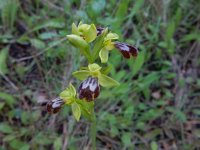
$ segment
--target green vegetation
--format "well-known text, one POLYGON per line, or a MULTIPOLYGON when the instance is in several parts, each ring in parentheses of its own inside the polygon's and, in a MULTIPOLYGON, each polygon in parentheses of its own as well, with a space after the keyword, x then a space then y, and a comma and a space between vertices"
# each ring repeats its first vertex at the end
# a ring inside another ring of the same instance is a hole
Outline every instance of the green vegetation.
MULTIPOLYGON (((120 40, 135 46, 141 51, 136 59, 125 60, 117 50, 113 50, 109 55, 108 68, 104 72, 110 72, 109 76, 121 83, 118 87, 107 89, 102 89, 99 97, 95 101, 95 109, 97 125, 97 149, 118 149, 142 150, 173 149, 188 150, 199 149, 200 127, 200 48, 200 6, 197 0, 132 0, 109 0, 92 0, 88 1, 68 0, 0 0, 0 127, 0 150, 7 150, 50 149, 61 150, 91 149, 91 142, 90 122, 82 117, 78 123, 74 118, 69 107, 64 107, 57 115, 49 115, 46 110, 46 104, 49 100, 53 99, 72 82, 76 87, 81 83, 70 75, 82 66, 87 66, 87 62, 81 56, 78 50, 67 41, 66 35, 71 34, 71 24, 81 21, 88 24, 94 24, 103 27, 107 27, 119 35, 120 40)), ((98 58, 99 64, 102 61, 98 58)))

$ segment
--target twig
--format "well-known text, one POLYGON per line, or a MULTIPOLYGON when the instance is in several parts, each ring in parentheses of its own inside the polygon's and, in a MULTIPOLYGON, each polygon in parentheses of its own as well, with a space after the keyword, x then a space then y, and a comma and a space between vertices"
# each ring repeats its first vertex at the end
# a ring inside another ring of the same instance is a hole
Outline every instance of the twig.
POLYGON ((48 0, 42 0, 41 2, 45 5, 47 5, 53 9, 55 9, 63 13, 65 12, 63 8, 62 7, 58 7, 58 6, 52 3, 48 0))
POLYGON ((67 148, 68 142, 67 133, 68 135, 67 130, 67 124, 68 123, 64 122, 63 129, 63 136, 64 142, 63 140, 62 150, 66 150, 67 148))
POLYGON ((6 76, 0 71, 0 75, 11 85, 11 87, 17 91, 20 89, 6 76))
POLYGON ((58 45, 67 39, 66 37, 64 38, 63 38, 55 44, 52 45, 48 47, 42 51, 36 54, 36 55, 24 57, 16 60, 13 62, 20 62, 25 60, 34 59, 32 58, 37 57, 41 55, 50 49, 58 45))
POLYGON ((184 56, 186 57, 182 60, 184 60, 183 65, 184 66, 185 66, 188 60, 188 58, 190 58, 193 50, 194 50, 197 45, 197 42, 193 43, 193 44, 189 50, 190 51, 186 53, 188 54, 184 56))

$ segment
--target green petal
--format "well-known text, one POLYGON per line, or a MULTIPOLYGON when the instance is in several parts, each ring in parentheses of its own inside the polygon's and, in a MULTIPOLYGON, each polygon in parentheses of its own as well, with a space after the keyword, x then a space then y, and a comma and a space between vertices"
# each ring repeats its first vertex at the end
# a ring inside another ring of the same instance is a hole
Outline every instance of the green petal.
POLYGON ((77 27, 74 22, 72 25, 72 34, 79 35, 79 32, 77 27))
POLYGON ((99 74, 98 79, 100 85, 104 87, 108 87, 119 86, 120 85, 119 82, 118 82, 111 78, 103 74, 99 74))
POLYGON ((90 72, 95 72, 100 70, 101 68, 98 64, 94 63, 93 64, 89 64, 88 67, 88 68, 90 72))
POLYGON ((90 25, 86 24, 85 24, 80 24, 78 27, 79 32, 85 33, 88 29, 89 31, 90 25))
POLYGON ((89 29, 85 32, 84 31, 85 40, 89 43, 96 39, 97 35, 97 31, 95 25, 93 24, 91 24, 89 29))
POLYGON ((90 75, 90 71, 85 70, 81 70, 79 71, 73 72, 73 76, 80 80, 84 80, 90 75))
POLYGON ((76 90, 74 86, 70 83, 69 85, 69 89, 71 93, 72 93, 75 98, 76 94, 76 90))
POLYGON ((119 36, 115 33, 110 33, 112 32, 108 33, 105 39, 105 41, 110 40, 115 40, 119 38, 119 36))
POLYGON ((72 45, 80 49, 87 49, 85 48, 89 47, 88 43, 81 37, 77 35, 73 34, 69 35, 67 35, 67 38, 72 45))
POLYGON ((100 50, 99 55, 100 58, 102 63, 106 63, 108 60, 108 54, 109 54, 108 50, 107 50, 104 48, 100 50))
POLYGON ((79 27, 79 26, 83 24, 81 20, 78 25, 78 29, 79 27))
POLYGON ((70 83, 69 87, 67 88, 59 94, 59 97, 64 100, 66 104, 70 104, 74 102, 74 99, 76 95, 76 90, 72 84, 70 83))
POLYGON ((114 43, 110 40, 109 40, 105 42, 104 41, 105 49, 110 50, 114 49, 115 47, 114 48, 114 43))

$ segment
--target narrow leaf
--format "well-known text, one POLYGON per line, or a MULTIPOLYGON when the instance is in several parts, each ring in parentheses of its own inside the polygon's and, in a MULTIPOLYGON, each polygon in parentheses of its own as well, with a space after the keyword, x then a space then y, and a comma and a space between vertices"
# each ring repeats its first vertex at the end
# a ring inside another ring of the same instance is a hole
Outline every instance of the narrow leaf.
POLYGON ((93 58, 93 62, 98 58, 100 50, 102 49, 103 44, 105 36, 107 35, 108 30, 107 27, 99 37, 98 35, 98 38, 94 41, 96 41, 94 45, 92 54, 93 58))
POLYGON ((12 133, 13 131, 11 127, 9 127, 11 126, 6 123, 1 123, 0 126, 0 132, 5 133, 12 133))
POLYGON ((8 71, 6 63, 7 58, 8 54, 8 50, 6 48, 0 51, 0 74, 4 74, 8 73, 8 71))

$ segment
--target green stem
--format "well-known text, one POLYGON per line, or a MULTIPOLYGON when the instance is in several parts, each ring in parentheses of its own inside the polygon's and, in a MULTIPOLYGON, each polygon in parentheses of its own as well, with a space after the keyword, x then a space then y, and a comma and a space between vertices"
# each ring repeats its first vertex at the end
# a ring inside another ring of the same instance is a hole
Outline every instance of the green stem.
POLYGON ((94 112, 94 111, 93 109, 92 118, 91 130, 92 144, 92 149, 95 150, 96 150, 96 135, 97 131, 96 126, 96 116, 94 112))

